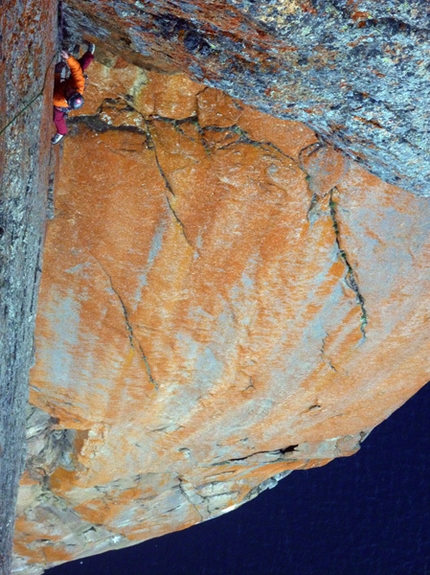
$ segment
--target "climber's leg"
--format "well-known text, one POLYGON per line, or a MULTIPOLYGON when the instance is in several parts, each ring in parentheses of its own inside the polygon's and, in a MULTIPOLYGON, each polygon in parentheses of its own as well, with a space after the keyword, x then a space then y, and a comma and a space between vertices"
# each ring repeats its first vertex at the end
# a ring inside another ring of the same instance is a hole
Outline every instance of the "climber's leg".
POLYGON ((87 69, 94 59, 94 57, 95 45, 91 43, 87 42, 86 41, 87 46, 87 50, 79 60, 78 60, 80 64, 83 71, 87 69))
POLYGON ((66 123, 66 115, 62 109, 54 106, 54 111, 53 118, 57 131, 58 134, 63 135, 63 136, 67 134, 68 130, 66 123))

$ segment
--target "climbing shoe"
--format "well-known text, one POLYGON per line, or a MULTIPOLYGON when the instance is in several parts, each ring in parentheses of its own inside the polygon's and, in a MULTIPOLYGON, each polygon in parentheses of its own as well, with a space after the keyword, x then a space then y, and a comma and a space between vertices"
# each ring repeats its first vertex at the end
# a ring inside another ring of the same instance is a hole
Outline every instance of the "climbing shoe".
POLYGON ((93 55, 95 51, 95 44, 91 43, 87 41, 85 43, 87 46, 87 52, 93 55))
POLYGON ((57 133, 52 137, 51 142, 54 145, 60 142, 64 135, 57 133))

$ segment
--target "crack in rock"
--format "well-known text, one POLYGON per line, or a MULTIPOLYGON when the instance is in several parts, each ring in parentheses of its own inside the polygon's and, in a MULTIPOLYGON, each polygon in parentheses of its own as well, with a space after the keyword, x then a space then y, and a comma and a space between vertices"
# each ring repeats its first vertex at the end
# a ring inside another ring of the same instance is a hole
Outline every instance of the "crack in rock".
POLYGON ((202 514, 198 506, 201 505, 204 500, 204 498, 197 494, 194 490, 190 491, 188 487, 190 485, 182 476, 178 475, 177 478, 179 482, 177 487, 184 498, 188 501, 198 514, 201 520, 205 519, 202 514), (192 500, 197 498, 198 503, 192 500))
POLYGON ((57 426, 58 420, 42 410, 29 404, 27 407, 26 420, 26 449, 27 453, 26 468, 32 478, 39 481, 46 480, 54 471, 58 467, 70 470, 75 469, 75 464, 73 460, 73 447, 76 431, 72 429, 63 429, 57 426))
MULTIPOLYGON (((149 120, 140 112, 134 108, 128 100, 105 98, 99 107, 97 113, 91 116, 86 116, 82 115, 71 119, 70 126, 85 124, 93 130, 101 133, 109 131, 118 131, 138 133, 145 136, 148 148, 154 152, 155 161, 160 174, 165 184, 166 188, 174 198, 177 197, 161 165, 158 155, 157 150, 152 134, 149 120), (147 129, 143 129, 135 125, 123 125, 115 126, 104 120, 101 116, 106 106, 120 110, 118 105, 122 103, 126 104, 122 111, 133 111, 141 117, 147 129)), ((173 206, 169 196, 166 195, 167 204, 178 225, 180 226, 182 233, 186 241, 191 248, 195 249, 186 232, 186 227, 179 217, 173 206)), ((157 117, 158 120, 170 123, 181 133, 184 133, 178 128, 178 124, 190 121, 190 117, 180 121, 162 117, 157 117)))
POLYGON ((233 458, 218 463, 218 462, 211 464, 211 466, 228 465, 239 465, 246 464, 250 460, 263 465, 270 462, 271 463, 289 460, 293 458, 288 454, 294 453, 296 449, 300 445, 297 444, 276 450, 259 451, 243 457, 233 458))
POLYGON ((320 351, 322 360, 333 370, 337 373, 338 371, 326 354, 325 350, 326 340, 328 336, 327 332, 326 335, 323 339, 320 351))
POLYGON ((350 263, 346 252, 343 248, 341 242, 339 226, 337 218, 337 205, 333 198, 333 193, 338 190, 334 187, 329 193, 329 211, 332 222, 335 235, 335 240, 338 250, 339 257, 346 267, 345 281, 348 287, 354 291, 357 303, 361 309, 360 328, 362 335, 362 339, 366 339, 366 328, 368 321, 367 311, 365 305, 365 300, 359 288, 354 271, 350 263))
MULTIPOLYGON (((211 149, 206 140, 205 136, 205 132, 208 128, 202 128, 200 124, 197 116, 193 115, 179 120, 157 115, 154 115, 151 119, 164 122, 169 124, 173 126, 176 131, 184 137, 195 143, 199 141, 188 134, 183 130, 182 126, 186 124, 191 124, 195 127, 196 131, 200 137, 200 141, 207 155, 211 155, 211 149)), ((220 130, 227 130, 230 128, 221 129, 220 130)), ((203 92, 203 91, 198 93, 197 95, 203 92)))
MULTIPOLYGON (((159 172, 165 183, 166 188, 175 199, 176 196, 172 187, 163 169, 159 160, 156 146, 152 136, 151 129, 149 125, 149 121, 142 115, 147 128, 147 134, 149 146, 154 152, 155 161, 158 168, 159 172)), ((166 195, 166 200, 169 208, 175 220, 179 226, 186 241, 191 248, 195 249, 193 245, 187 235, 185 225, 179 217, 173 206, 169 196, 166 195)), ((176 121, 171 121, 172 124, 176 127, 176 121)), ((167 119, 162 119, 165 121, 167 119)))
POLYGON ((142 347, 140 342, 134 333, 133 327, 130 321, 127 308, 121 296, 113 284, 112 278, 99 260, 93 256, 108 279, 112 290, 117 298, 121 307, 123 314, 126 328, 130 345, 133 350, 137 350, 144 364, 149 380, 157 391, 159 388, 157 383, 153 377, 152 374, 148 359, 142 347))
MULTIPOLYGON (((196 140, 184 132, 180 127, 184 124, 191 123, 196 126, 196 130, 201 137, 203 146, 207 152, 211 152, 205 137, 205 132, 229 133, 238 137, 237 139, 229 143, 219 147, 219 149, 223 150, 238 144, 247 144, 267 152, 268 148, 275 151, 285 158, 290 160, 296 165, 305 173, 304 168, 299 164, 295 158, 287 154, 275 144, 269 141, 254 140, 249 135, 239 124, 235 123, 225 127, 209 125, 204 127, 200 125, 199 120, 197 116, 192 116, 178 120, 162 116, 154 116, 151 118, 170 124, 183 136, 195 142, 196 140)), ((153 148, 155 149, 155 145, 151 138, 153 148)), ((145 123, 149 121, 144 117, 145 123)), ((322 144, 318 143, 319 148, 322 144)), ((151 132, 148 136, 151 137, 151 132)))
POLYGON ((204 139, 204 131, 210 131, 222 133, 231 133, 237 135, 238 139, 220 147, 223 150, 238 144, 247 144, 267 152, 267 149, 274 150, 282 156, 290 160, 301 169, 305 172, 299 163, 291 156, 287 154, 280 148, 270 141, 253 140, 246 131, 237 124, 233 124, 227 127, 209 126, 200 129, 204 139))
POLYGON ((194 249, 194 247, 191 242, 187 236, 186 231, 186 229, 183 223, 180 219, 173 207, 171 202, 168 196, 166 196, 166 200, 169 207, 176 221, 180 227, 183 235, 186 241, 190 247, 194 249))
MULTIPOLYGON (((137 133, 148 139, 148 135, 147 131, 138 125, 128 124, 123 124, 115 125, 110 123, 106 110, 110 109, 114 109, 120 112, 136 112, 128 103, 122 110, 117 106, 121 99, 116 99, 105 98, 94 115, 80 115, 69 119, 68 122, 70 129, 70 135, 74 136, 74 129, 83 124, 87 126, 92 130, 99 133, 104 133, 110 131, 117 131, 137 133)), ((146 145, 150 145, 148 141, 146 145)))
POLYGON ((147 130, 147 134, 149 146, 154 152, 154 155, 157 166, 161 176, 163 178, 166 187, 173 197, 175 197, 175 194, 171 185, 161 166, 158 155, 157 150, 155 143, 153 139, 149 121, 142 114, 147 130))

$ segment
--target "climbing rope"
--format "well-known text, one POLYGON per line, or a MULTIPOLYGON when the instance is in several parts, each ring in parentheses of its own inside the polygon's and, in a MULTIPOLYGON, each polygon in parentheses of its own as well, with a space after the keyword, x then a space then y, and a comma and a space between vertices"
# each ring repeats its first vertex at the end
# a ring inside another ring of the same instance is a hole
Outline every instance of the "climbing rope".
POLYGON ((5 126, 0 129, 0 136, 4 133, 7 128, 17 120, 39 97, 43 95, 46 85, 48 74, 51 66, 54 60, 56 59, 58 51, 61 49, 63 40, 64 20, 64 16, 63 5, 61 0, 58 3, 58 18, 57 41, 57 48, 50 60, 45 73, 42 87, 38 93, 33 97, 30 100, 24 107, 13 116, 11 120, 7 122, 5 126))
POLYGON ((45 89, 48 73, 53 62, 57 55, 56 51, 53 56, 52 56, 45 73, 44 78, 43 84, 41 90, 32 98, 30 100, 23 108, 12 117, 12 119, 7 122, 5 126, 0 129, 0 135, 2 135, 8 127, 32 105, 43 93, 45 89))

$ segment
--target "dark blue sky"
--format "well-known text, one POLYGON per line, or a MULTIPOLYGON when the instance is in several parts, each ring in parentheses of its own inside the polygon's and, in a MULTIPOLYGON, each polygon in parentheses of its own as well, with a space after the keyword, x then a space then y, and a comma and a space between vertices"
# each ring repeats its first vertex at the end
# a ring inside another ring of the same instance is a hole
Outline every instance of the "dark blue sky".
POLYGON ((112 552, 63 565, 48 571, 48 575, 353 575, 430 575, 430 383, 371 433, 356 456, 339 459, 322 468, 292 473, 274 489, 266 492, 232 513, 185 530, 152 540, 124 550, 112 552))

